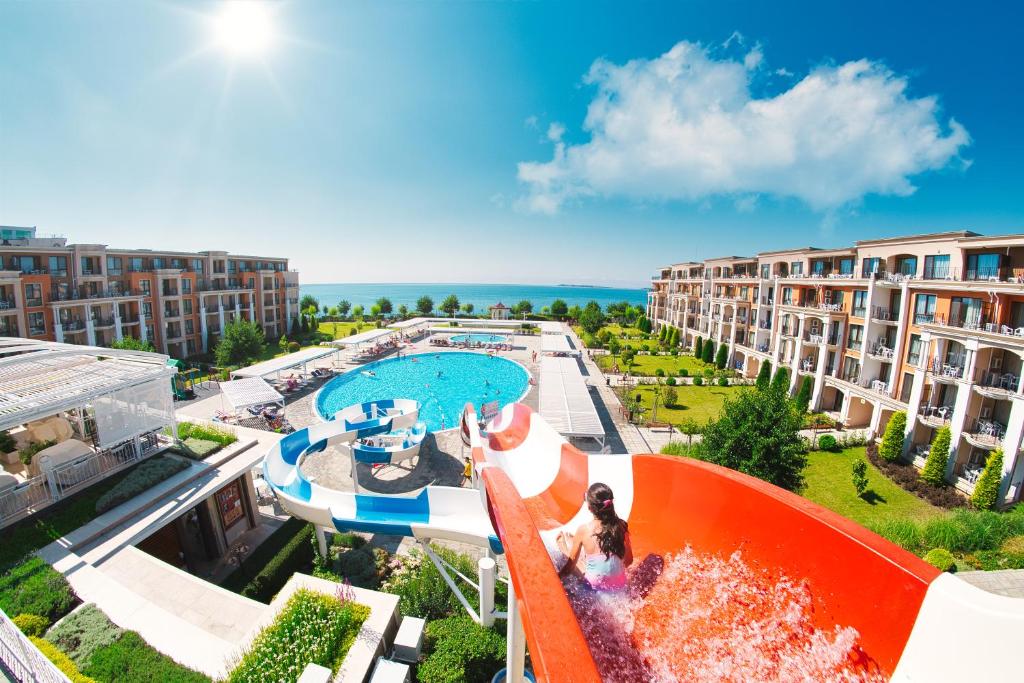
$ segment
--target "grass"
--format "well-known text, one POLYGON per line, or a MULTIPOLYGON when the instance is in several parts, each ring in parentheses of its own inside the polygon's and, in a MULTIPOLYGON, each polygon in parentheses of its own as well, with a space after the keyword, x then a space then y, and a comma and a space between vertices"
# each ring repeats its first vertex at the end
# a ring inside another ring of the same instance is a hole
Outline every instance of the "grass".
POLYGON ((367 331, 376 327, 374 322, 366 321, 361 322, 355 321, 346 321, 344 322, 320 322, 318 328, 321 333, 329 335, 333 335, 334 339, 346 338, 351 335, 354 328, 358 332, 367 331))
POLYGON ((70 586, 64 577, 39 557, 33 556, 0 575, 0 608, 12 617, 21 614, 33 614, 45 617, 52 622, 67 613, 76 602, 76 598, 70 586))
POLYGON ((186 668, 153 648, 135 631, 126 631, 121 637, 111 644, 97 649, 92 655, 88 663, 81 672, 98 681, 114 683, 207 683, 210 679, 204 675, 186 668))
MULTIPOLYGON (((686 420, 694 420, 701 424, 717 418, 726 398, 734 397, 743 387, 733 386, 726 387, 685 385, 674 387, 677 394, 676 404, 672 407, 664 406, 660 399, 656 417, 658 422, 667 422, 677 425, 686 420)), ((664 386, 640 385, 629 390, 630 396, 640 395, 642 404, 646 409, 644 419, 651 419, 651 412, 655 393, 664 390, 664 386)))
MULTIPOLYGON (((634 363, 630 370, 634 375, 647 376, 655 376, 657 369, 662 369, 667 376, 678 376, 679 369, 685 369, 692 376, 701 375, 706 368, 714 369, 715 365, 702 362, 691 355, 682 355, 676 356, 670 356, 638 355, 634 357, 634 363)), ((607 372, 617 363, 620 372, 625 372, 627 368, 620 356, 606 354, 595 357, 601 370, 607 372)))
POLYGON ((852 484, 851 466, 858 458, 867 461, 864 447, 856 447, 837 452, 812 451, 808 456, 808 464, 804 471, 805 485, 801 495, 865 526, 873 526, 896 519, 922 522, 945 515, 943 511, 899 487, 871 464, 867 465, 868 488, 864 497, 858 496, 852 484))
POLYGON ((96 501, 95 509, 98 515, 128 501, 178 473, 188 469, 189 465, 181 460, 163 455, 159 455, 147 460, 142 463, 96 501))

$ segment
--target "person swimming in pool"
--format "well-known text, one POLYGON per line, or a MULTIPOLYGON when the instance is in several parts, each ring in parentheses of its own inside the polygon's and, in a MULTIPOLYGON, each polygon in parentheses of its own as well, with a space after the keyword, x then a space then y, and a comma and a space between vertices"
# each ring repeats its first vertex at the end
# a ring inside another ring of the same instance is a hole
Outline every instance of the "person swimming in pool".
POLYGON ((615 510, 613 492, 607 485, 597 482, 589 487, 584 500, 594 519, 581 525, 572 536, 563 531, 559 536, 557 542, 559 549, 569 560, 560 571, 567 572, 577 566, 583 552, 583 578, 591 588, 603 591, 616 591, 625 590, 627 586, 626 568, 633 562, 632 550, 627 522, 618 517, 615 510))

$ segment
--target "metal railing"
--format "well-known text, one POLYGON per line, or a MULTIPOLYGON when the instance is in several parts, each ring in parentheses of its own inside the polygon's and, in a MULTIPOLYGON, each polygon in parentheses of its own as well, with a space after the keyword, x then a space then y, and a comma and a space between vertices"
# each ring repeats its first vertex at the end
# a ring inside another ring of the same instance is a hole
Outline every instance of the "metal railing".
POLYGON ((70 683, 70 679, 55 666, 22 632, 4 612, 0 609, 0 659, 16 680, 25 683, 70 683))

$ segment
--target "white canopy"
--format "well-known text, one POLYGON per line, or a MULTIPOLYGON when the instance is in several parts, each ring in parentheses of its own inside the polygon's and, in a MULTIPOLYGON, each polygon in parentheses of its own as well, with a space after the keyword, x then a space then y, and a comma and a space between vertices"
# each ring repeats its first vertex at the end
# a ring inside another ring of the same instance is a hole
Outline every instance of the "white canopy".
POLYGON ((338 352, 337 348, 330 346, 317 346, 281 356, 231 372, 231 378, 263 377, 277 374, 282 371, 306 365, 310 362, 338 352))
POLYGON ((415 317, 410 319, 394 323, 389 326, 390 328, 398 330, 405 330, 429 323, 431 319, 423 317, 415 317))
POLYGON ((544 321, 539 323, 542 334, 556 334, 554 335, 564 334, 562 323, 554 321, 544 321))
POLYGON ((431 327, 427 330, 433 334, 450 334, 454 335, 481 334, 490 334, 507 336, 515 334, 516 330, 499 328, 495 327, 491 328, 486 328, 476 327, 468 329, 464 329, 447 327, 431 327))
POLYGON ((577 355, 579 351, 573 348, 567 335, 554 335, 546 334, 541 336, 541 347, 542 353, 572 354, 577 355))
POLYGON ((540 375, 539 412, 544 419, 563 435, 594 438, 603 441, 605 433, 578 361, 571 357, 556 357, 546 356, 541 359, 540 375))
POLYGON ((219 383, 220 389, 223 397, 235 410, 251 406, 275 403, 283 404, 284 397, 259 376, 219 383))
POLYGON ((379 329, 373 329, 347 337, 340 338, 331 343, 341 346, 356 346, 396 334, 394 330, 383 328, 379 329))

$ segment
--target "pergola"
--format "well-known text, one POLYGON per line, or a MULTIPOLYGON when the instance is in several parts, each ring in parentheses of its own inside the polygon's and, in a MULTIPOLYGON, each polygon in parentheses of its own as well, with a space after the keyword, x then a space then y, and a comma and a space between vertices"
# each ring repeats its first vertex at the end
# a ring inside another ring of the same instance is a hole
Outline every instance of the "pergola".
POLYGON ((338 348, 331 346, 317 346, 281 356, 233 371, 231 375, 232 379, 237 379, 255 377, 279 376, 282 371, 302 367, 304 372, 309 363, 333 354, 337 355, 340 352, 338 348))
POLYGON ((382 328, 380 329, 374 329, 354 335, 334 340, 331 344, 338 346, 357 348, 365 343, 374 342, 386 337, 394 336, 398 333, 394 330, 382 328))
POLYGON ((563 436, 594 438, 603 445, 605 433, 577 359, 569 357, 556 357, 546 356, 541 359, 540 375, 539 414, 563 436))
POLYGON ((277 404, 283 407, 285 402, 284 397, 261 377, 251 377, 220 383, 221 396, 236 410, 258 405, 277 404))

